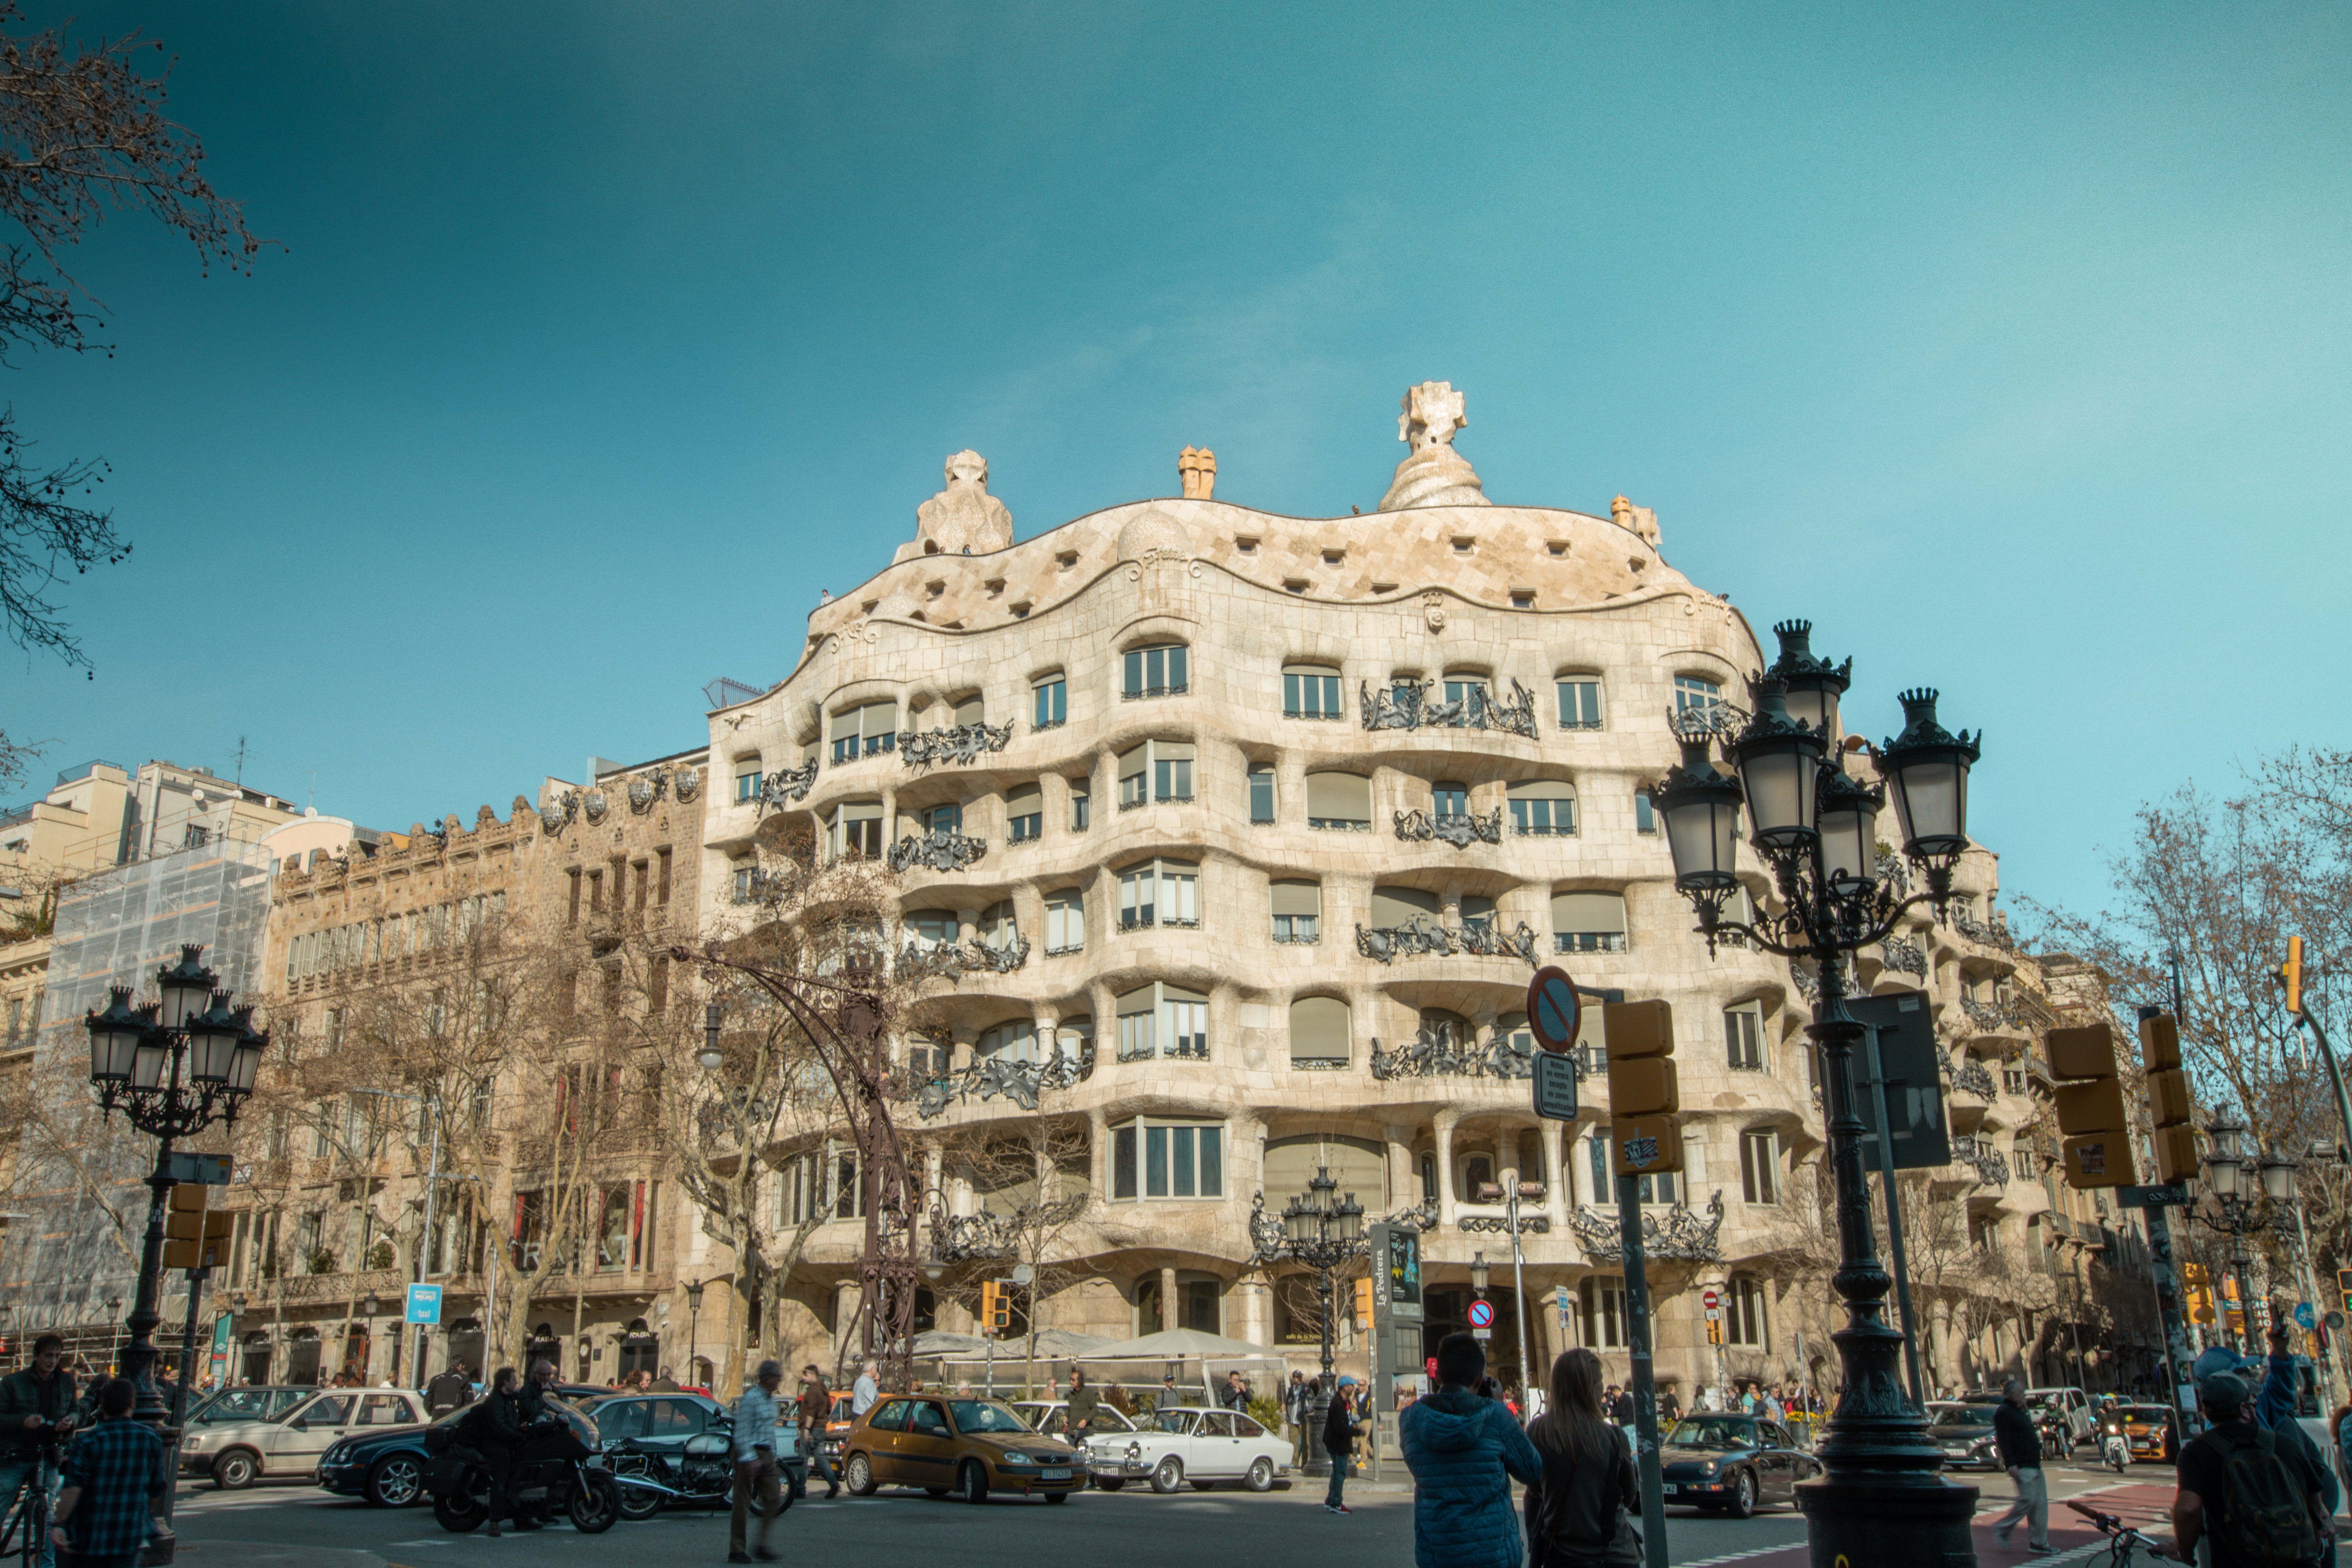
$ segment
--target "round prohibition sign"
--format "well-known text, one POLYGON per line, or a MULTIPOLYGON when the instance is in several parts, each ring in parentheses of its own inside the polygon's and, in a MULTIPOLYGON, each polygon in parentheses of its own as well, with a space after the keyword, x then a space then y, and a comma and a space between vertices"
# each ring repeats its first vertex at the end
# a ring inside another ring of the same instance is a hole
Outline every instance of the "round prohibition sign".
POLYGON ((1494 1317, 1493 1302, 1480 1298, 1470 1304, 1467 1315, 1471 1327, 1479 1329, 1491 1328, 1494 1317))
POLYGON ((1526 1010, 1531 1032, 1544 1050, 1564 1054, 1573 1049, 1580 1027, 1580 1005, 1574 984, 1565 971, 1555 965, 1547 965, 1538 970, 1530 982, 1527 995, 1526 1010))

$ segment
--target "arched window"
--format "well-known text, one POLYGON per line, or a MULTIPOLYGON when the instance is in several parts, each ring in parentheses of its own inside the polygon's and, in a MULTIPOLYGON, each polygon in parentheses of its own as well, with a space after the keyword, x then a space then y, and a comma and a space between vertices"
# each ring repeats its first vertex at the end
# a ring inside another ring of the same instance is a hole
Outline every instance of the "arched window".
POLYGON ((996 1026, 982 1032, 976 1042, 975 1054, 979 1059, 998 1059, 1026 1063, 1037 1060, 1036 1031, 1034 1020, 1019 1019, 996 1026))
POLYGON ((1371 825, 1370 781, 1366 776, 1337 772, 1317 772, 1306 775, 1308 826, 1334 830, 1370 832, 1371 825))
POLYGON ((1179 643, 1141 647, 1124 653, 1122 697, 1129 700, 1185 694, 1189 689, 1188 647, 1179 643))
POLYGON ((992 904, 982 915, 978 927, 978 938, 984 946, 999 952, 1013 948, 1017 940, 1017 928, 1014 916, 1014 905, 1009 899, 992 904))
POLYGON ((1040 731, 1058 727, 1066 721, 1066 683, 1062 672, 1056 671, 1036 680, 1033 685, 1034 710, 1033 730, 1040 731))
POLYGON ((1458 1051, 1469 1043, 1472 1034, 1471 1024, 1458 1014, 1444 1009, 1430 1008, 1422 1010, 1418 1016, 1420 1037, 1450 1052, 1458 1051))
POLYGON ((1074 1066, 1082 1065, 1089 1052, 1094 1036, 1093 1017, 1089 1015, 1076 1015, 1060 1019, 1055 1031, 1056 1050, 1063 1060, 1074 1066))
POLYGON ((1341 705, 1339 671, 1334 667, 1300 663, 1283 666, 1284 713, 1285 718, 1321 720, 1342 720, 1346 716, 1341 705))
POLYGON ((960 726, 979 724, 985 721, 985 704, 982 694, 974 692, 957 699, 953 704, 951 715, 953 725, 960 726))
POLYGON ((870 703, 840 710, 832 715, 832 761, 836 764, 894 749, 898 726, 898 707, 895 700, 870 703))
POLYGON ((1624 900, 1621 893, 1600 891, 1573 891, 1555 894, 1551 903, 1557 952, 1622 952, 1628 948, 1624 900))
POLYGON ((1386 1160, 1383 1146, 1371 1139, 1325 1133, 1305 1133, 1269 1138, 1265 1144, 1262 1184, 1270 1208, 1287 1202, 1292 1195, 1305 1194, 1318 1170, 1328 1171, 1343 1195, 1351 1193, 1367 1211, 1383 1210, 1388 1205, 1386 1160))
POLYGON ((1511 784, 1507 789, 1507 798, 1515 836, 1558 837, 1572 835, 1576 830, 1574 789, 1563 781, 1539 780, 1511 784))
MULTIPOLYGON (((1351 1059, 1351 1029, 1349 1010, 1344 1002, 1330 996, 1310 996, 1296 999, 1289 1007, 1290 1056, 1294 1067, 1342 1067, 1351 1059)), ((1267 1177, 1270 1191, 1274 1185, 1271 1172, 1267 1177)))
POLYGON ((1466 894, 1462 897, 1459 908, 1462 923, 1465 929, 1475 926, 1488 931, 1492 931, 1496 916, 1496 908, 1493 899, 1480 895, 1466 894))
POLYGON ((1710 710, 1720 705, 1722 699, 1720 684, 1712 679, 1684 675, 1675 679, 1675 712, 1680 713, 1710 710))
POLYGON ((922 952, 955 944, 960 939, 959 921, 954 910, 928 909, 910 911, 903 918, 908 942, 922 952))

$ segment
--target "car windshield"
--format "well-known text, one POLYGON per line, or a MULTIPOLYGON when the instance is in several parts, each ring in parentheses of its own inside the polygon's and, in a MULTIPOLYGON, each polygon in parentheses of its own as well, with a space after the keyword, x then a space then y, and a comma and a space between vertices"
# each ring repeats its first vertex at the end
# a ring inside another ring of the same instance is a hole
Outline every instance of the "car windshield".
POLYGON ((1939 1404, 1929 1406, 1933 1425, 1949 1427, 1990 1427, 1993 1421, 1993 1411, 1991 1406, 1962 1404, 1939 1404))
POLYGON ((2130 1422, 2152 1425, 2162 1425, 2169 1419, 2169 1411, 2164 1406, 2133 1405, 2122 1408, 2120 1413, 2125 1419, 2130 1422))
POLYGON ((208 1424, 266 1418, 273 1405, 273 1390, 244 1388, 223 1391, 189 1419, 197 1424, 208 1424))
POLYGON ((1756 1446, 1755 1425, 1748 1421, 1716 1418, 1700 1418, 1676 1421, 1665 1441, 1678 1447, 1720 1449, 1744 1448, 1756 1446))
POLYGON ((954 1400, 949 1405, 958 1432, 967 1435, 987 1433, 1027 1433, 1030 1429, 1012 1410, 998 1403, 977 1400, 954 1400))

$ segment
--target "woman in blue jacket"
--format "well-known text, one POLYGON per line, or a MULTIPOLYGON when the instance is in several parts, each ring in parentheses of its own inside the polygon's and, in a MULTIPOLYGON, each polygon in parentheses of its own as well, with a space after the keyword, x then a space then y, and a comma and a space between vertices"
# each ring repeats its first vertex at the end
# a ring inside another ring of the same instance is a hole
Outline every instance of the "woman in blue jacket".
POLYGON ((1511 1480, 1535 1485, 1542 1478, 1542 1459, 1503 1403, 1480 1398, 1473 1390, 1485 1371, 1485 1352, 1475 1336, 1462 1331, 1442 1340, 1436 1356, 1440 1392, 1417 1401, 1400 1416, 1401 1447, 1415 1481, 1414 1542, 1416 1568, 1521 1568, 1526 1553, 1520 1521, 1513 1501, 1511 1480))

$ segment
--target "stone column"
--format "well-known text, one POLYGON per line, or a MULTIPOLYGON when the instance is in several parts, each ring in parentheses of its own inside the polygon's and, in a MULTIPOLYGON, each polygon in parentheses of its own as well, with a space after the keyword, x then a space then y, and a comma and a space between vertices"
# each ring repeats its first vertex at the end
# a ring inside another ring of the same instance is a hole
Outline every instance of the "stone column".
POLYGON ((1169 1330, 1181 1326, 1177 1306, 1177 1270, 1171 1266, 1163 1266, 1160 1270, 1160 1313, 1162 1330, 1169 1330))
POLYGON ((1417 1200, 1414 1189, 1411 1142, 1412 1128, 1398 1124, 1385 1124, 1382 1129, 1385 1142, 1389 1188, 1384 1214, 1407 1207, 1417 1200))
POLYGON ((1089 1161, 1089 1175, 1090 1184, 1098 1201, 1108 1202, 1111 1196, 1110 1181, 1109 1124, 1107 1111, 1097 1106, 1088 1112, 1090 1143, 1089 1161))
POLYGON ((1448 1108, 1436 1111, 1433 1118, 1437 1169, 1439 1219, 1440 1226, 1451 1226, 1455 1223, 1457 1200, 1454 1190, 1454 1175, 1453 1169, 1453 1134, 1462 1114, 1458 1110, 1448 1108))
POLYGON ((1545 1208, 1555 1236, 1564 1236, 1570 1196, 1568 1191, 1568 1168, 1561 1153, 1562 1140, 1567 1124, 1555 1125, 1545 1122, 1541 1127, 1547 1191, 1545 1208))

